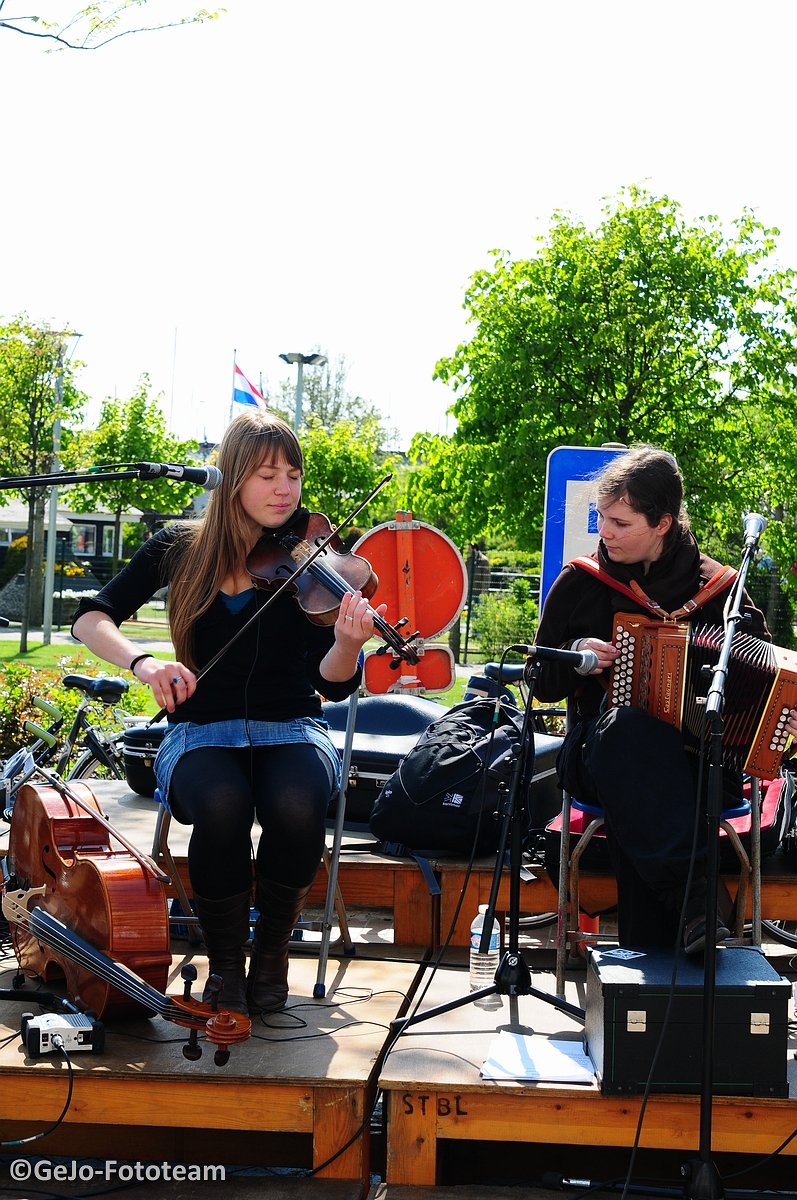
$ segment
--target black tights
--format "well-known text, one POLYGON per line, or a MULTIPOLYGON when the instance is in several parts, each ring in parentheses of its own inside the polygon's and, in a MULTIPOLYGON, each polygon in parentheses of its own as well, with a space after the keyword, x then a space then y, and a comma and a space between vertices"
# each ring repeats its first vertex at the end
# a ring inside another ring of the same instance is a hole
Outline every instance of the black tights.
POLYGON ((308 743, 242 748, 205 747, 192 750, 176 765, 170 784, 170 804, 176 821, 193 826, 188 852, 189 875, 193 891, 207 899, 222 899, 246 891, 251 885, 251 829, 256 815, 262 830, 255 864, 258 876, 293 887, 304 887, 312 881, 321 860, 324 843, 324 822, 331 796, 328 768, 318 750, 308 743))

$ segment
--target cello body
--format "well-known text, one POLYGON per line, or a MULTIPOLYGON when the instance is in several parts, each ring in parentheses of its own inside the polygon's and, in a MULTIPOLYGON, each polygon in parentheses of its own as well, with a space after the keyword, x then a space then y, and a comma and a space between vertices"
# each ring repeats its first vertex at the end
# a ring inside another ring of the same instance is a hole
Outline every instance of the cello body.
MULTIPOLYGON (((86 810, 51 786, 28 783, 19 790, 13 810, 9 840, 8 866, 21 888, 44 888, 36 904, 84 939, 162 993, 171 967, 167 905, 163 885, 126 851, 112 848, 107 830, 91 813, 102 811, 86 783, 74 782, 68 786, 85 806, 86 810)), ((13 945, 23 974, 49 980, 62 978, 75 1001, 98 1016, 150 1016, 153 1012, 60 951, 43 942, 20 923, 11 927, 13 945)))

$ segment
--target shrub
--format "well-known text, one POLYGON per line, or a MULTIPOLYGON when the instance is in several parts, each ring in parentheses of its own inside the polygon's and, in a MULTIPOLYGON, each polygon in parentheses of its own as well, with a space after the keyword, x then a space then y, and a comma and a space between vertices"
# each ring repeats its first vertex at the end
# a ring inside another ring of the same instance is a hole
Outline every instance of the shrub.
MULTIPOLYGON (((50 721, 33 703, 37 696, 57 706, 64 717, 64 729, 69 727, 82 697, 78 690, 63 688, 61 678, 70 671, 99 676, 107 673, 72 658, 63 658, 57 669, 32 667, 23 661, 10 661, 0 671, 0 759, 6 759, 21 746, 29 743, 30 739, 24 729, 24 721, 31 720, 46 727, 50 721)), ((135 682, 124 696, 120 707, 131 713, 144 713, 150 694, 149 689, 135 682)), ((91 711, 91 723, 110 730, 117 729, 119 724, 112 709, 98 706, 91 711)))
POLYGON ((499 659, 504 649, 514 643, 526 644, 532 642, 538 618, 538 606, 531 594, 531 583, 526 579, 519 578, 513 581, 509 592, 501 594, 490 593, 481 595, 474 603, 472 622, 474 634, 485 660, 499 659))

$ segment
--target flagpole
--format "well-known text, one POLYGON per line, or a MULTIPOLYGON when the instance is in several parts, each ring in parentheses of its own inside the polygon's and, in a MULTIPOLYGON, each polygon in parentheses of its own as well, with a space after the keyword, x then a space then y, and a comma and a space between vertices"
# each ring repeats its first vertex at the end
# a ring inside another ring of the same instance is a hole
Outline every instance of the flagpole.
POLYGON ((228 424, 232 422, 233 416, 233 409, 235 389, 235 373, 237 350, 238 349, 234 348, 233 355, 233 367, 230 398, 230 407, 228 424))

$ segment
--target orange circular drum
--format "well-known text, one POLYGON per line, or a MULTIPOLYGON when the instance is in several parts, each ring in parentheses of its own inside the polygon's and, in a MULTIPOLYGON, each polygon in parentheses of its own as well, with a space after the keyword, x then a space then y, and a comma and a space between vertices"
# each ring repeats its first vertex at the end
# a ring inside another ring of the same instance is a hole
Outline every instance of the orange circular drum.
POLYGON ((378 578, 378 585, 371 599, 372 605, 387 604, 386 620, 392 625, 407 617, 402 633, 416 632, 426 640, 434 639, 449 629, 459 617, 467 597, 467 573, 465 563, 456 546, 445 534, 431 526, 412 519, 412 513, 396 514, 396 519, 368 531, 352 548, 367 559, 378 578))

